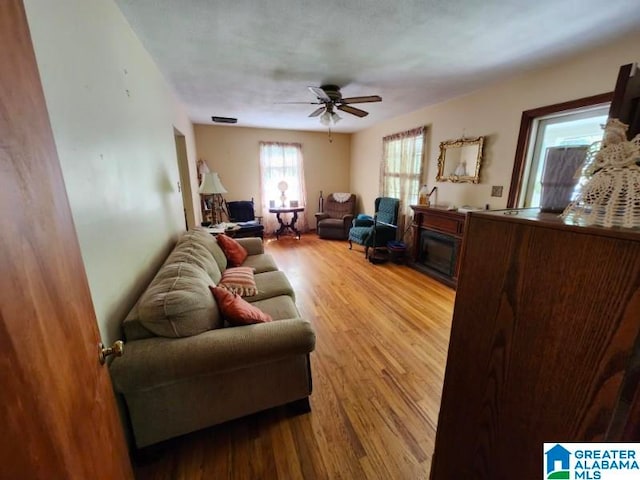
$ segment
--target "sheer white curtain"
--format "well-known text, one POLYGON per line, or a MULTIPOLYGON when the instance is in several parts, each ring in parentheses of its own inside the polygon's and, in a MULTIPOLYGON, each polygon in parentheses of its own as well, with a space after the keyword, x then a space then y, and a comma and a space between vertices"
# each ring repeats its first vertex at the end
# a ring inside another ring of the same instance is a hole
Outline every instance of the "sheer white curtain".
POLYGON ((418 203, 418 197, 423 170, 424 142, 425 127, 419 127, 411 130, 394 134, 383 138, 383 153, 380 176, 380 191, 382 195, 400 199, 399 221, 400 237, 404 237, 405 231, 412 213, 410 206, 418 203))
MULTIPOLYGON (((297 201, 300 207, 306 207, 306 190, 304 176, 302 145, 297 143, 265 142, 260 142, 261 203, 262 201, 263 222, 267 233, 273 233, 279 226, 275 214, 268 213, 273 201, 276 207, 281 205, 281 191, 277 188, 280 182, 285 181, 288 187, 285 193, 286 198, 285 205, 289 207, 290 201, 297 201)), ((299 213, 296 228, 303 232, 308 231, 308 223, 305 211, 299 213)), ((283 214, 290 218, 292 214, 283 214)))

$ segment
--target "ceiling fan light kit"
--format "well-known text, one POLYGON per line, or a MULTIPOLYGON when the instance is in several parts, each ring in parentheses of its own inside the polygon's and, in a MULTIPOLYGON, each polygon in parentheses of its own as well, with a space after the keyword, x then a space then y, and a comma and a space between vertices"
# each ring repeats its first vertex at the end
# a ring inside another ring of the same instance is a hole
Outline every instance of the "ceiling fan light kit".
POLYGON ((338 115, 338 114, 334 112, 330 112, 326 109, 323 114, 320 116, 320 120, 322 124, 326 126, 330 126, 332 124, 336 125, 335 124, 343 118, 338 115))

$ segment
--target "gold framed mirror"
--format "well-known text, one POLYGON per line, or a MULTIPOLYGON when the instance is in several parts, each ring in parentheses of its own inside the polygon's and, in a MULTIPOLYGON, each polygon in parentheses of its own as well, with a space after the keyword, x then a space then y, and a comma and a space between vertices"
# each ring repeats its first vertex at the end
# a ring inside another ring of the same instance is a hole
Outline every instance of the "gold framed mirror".
POLYGON ((444 141, 440 143, 440 154, 438 160, 438 172, 435 180, 443 182, 472 183, 476 184, 479 183, 479 177, 484 139, 483 135, 475 138, 463 138, 455 140, 444 141))

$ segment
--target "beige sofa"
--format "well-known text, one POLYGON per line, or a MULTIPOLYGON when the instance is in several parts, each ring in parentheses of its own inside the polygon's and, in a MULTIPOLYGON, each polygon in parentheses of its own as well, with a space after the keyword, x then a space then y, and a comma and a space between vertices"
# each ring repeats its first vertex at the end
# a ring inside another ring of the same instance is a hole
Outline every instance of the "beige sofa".
POLYGON ((278 270, 272 256, 264 253, 262 241, 258 238, 238 239, 249 254, 243 265, 254 267, 258 295, 244 298, 273 317, 273 322, 235 327, 225 325, 208 285, 219 284, 222 273, 227 267, 227 261, 215 238, 203 230, 195 229, 184 234, 124 322, 125 355, 112 361, 110 368, 115 390, 124 396, 128 410, 137 447, 142 447, 173 437, 272 407, 290 403, 308 410, 308 398, 312 389, 309 353, 315 348, 315 333, 309 321, 301 318, 295 304, 294 292, 284 273, 278 270))

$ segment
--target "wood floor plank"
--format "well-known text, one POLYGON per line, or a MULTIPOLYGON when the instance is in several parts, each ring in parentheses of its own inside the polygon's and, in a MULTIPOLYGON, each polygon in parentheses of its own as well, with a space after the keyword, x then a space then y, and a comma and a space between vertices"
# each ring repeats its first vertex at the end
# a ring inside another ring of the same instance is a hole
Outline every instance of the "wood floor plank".
POLYGON ((455 291, 406 266, 390 263, 374 265, 366 261, 362 249, 349 250, 347 242, 321 240, 314 234, 306 234, 299 240, 289 237, 265 240, 265 250, 274 256, 280 269, 286 273, 296 292, 296 303, 302 315, 313 323, 317 336, 316 350, 311 356, 314 389, 311 399, 312 413, 292 417, 283 406, 164 442, 152 448, 156 453, 148 458, 136 456, 135 471, 138 479, 366 479, 427 479, 429 473, 444 373, 455 291))
POLYGON ((303 478, 302 475, 301 465, 298 456, 291 453, 296 451, 293 432, 291 427, 291 423, 283 420, 277 424, 270 439, 274 446, 273 451, 277 474, 277 478, 303 478))

